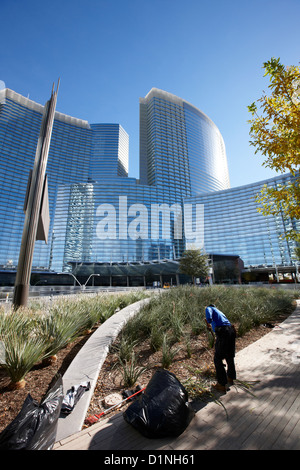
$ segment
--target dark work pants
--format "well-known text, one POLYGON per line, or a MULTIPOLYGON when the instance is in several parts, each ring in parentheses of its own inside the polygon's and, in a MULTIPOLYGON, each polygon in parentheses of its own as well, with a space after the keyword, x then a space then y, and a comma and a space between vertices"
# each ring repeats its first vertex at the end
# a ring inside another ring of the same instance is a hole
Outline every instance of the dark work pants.
POLYGON ((236 379, 236 373, 234 360, 235 354, 235 340, 236 336, 235 329, 231 326, 223 326, 215 329, 216 337, 215 349, 214 362, 216 370, 217 382, 220 384, 225 386, 227 382, 227 376, 231 379, 236 379), (225 366, 222 361, 225 360, 227 364, 227 372, 226 374, 225 366))

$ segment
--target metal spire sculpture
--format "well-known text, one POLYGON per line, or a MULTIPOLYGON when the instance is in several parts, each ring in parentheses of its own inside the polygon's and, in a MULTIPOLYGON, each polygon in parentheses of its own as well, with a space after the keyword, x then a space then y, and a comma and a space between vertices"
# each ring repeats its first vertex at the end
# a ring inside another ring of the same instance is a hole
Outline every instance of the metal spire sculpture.
POLYGON ((50 219, 49 215, 48 188, 46 170, 55 112, 59 83, 59 79, 55 92, 53 84, 50 100, 45 103, 44 110, 36 152, 33 170, 30 172, 24 206, 25 217, 20 252, 14 290, 13 301, 14 308, 27 305, 29 290, 33 256, 35 243, 36 240, 44 240, 47 244, 50 219))

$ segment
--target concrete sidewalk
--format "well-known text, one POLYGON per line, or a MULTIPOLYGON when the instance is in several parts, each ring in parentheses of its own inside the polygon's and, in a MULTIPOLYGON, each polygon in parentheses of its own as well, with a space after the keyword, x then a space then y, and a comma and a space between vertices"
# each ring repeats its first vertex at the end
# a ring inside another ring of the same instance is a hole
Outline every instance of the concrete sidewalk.
POLYGON ((56 436, 57 441, 62 440, 82 429, 87 411, 94 391, 101 368, 106 358, 110 346, 114 341, 128 320, 138 313, 142 306, 149 302, 150 298, 145 298, 126 307, 113 315, 109 318, 97 329, 80 350, 68 368, 63 377, 63 390, 65 395, 73 386, 83 383, 89 382, 90 386, 89 390, 85 392, 76 405, 73 411, 69 415, 59 418, 56 436))
POLYGON ((198 411, 186 430, 178 438, 148 439, 144 437, 124 420, 122 412, 110 418, 101 420, 96 424, 57 442, 53 450, 141 450, 148 451, 153 450, 166 451, 183 450, 187 451, 200 450, 270 450, 274 449, 289 450, 300 450, 300 301, 297 301, 297 307, 293 314, 279 326, 274 328, 266 335, 237 354, 236 359, 237 376, 240 381, 249 382, 256 382, 251 389, 253 395, 246 392, 239 387, 234 386, 224 395, 219 395, 224 407, 212 402, 205 405, 198 411))

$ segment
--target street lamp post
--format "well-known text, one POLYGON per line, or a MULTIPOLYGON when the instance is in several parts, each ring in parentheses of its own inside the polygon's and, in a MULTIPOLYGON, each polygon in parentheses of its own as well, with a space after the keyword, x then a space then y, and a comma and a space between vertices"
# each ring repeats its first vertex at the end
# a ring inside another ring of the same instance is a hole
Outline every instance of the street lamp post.
POLYGON ((82 285, 78 280, 73 273, 65 272, 59 272, 61 273, 56 273, 60 275, 60 274, 63 275, 68 275, 72 276, 79 285, 81 288, 82 286, 82 285))
POLYGON ((298 282, 300 282, 299 275, 299 269, 298 267, 300 263, 299 264, 296 260, 295 265, 296 269, 295 276, 296 282, 295 280, 296 284, 298 282))
POLYGON ((275 266, 276 278, 278 284, 279 282, 279 274, 277 265, 275 262, 275 266))
POLYGON ((83 284, 83 288, 85 288, 90 278, 95 276, 100 277, 100 274, 91 274, 88 278, 84 285, 83 284))
POLYGON ((83 284, 80 283, 73 273, 65 272, 61 272, 56 274, 64 274, 72 276, 77 282, 80 286, 82 290, 84 290, 87 284, 91 277, 95 276, 99 276, 100 278, 100 274, 92 274, 88 277, 87 281, 83 284))

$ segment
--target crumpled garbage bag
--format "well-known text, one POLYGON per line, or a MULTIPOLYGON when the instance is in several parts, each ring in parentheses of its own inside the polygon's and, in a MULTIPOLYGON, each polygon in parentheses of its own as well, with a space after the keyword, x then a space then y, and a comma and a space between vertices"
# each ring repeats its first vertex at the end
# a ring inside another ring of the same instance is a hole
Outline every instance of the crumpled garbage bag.
POLYGON ((83 382, 83 383, 73 386, 68 390, 63 400, 61 408, 61 415, 66 415, 70 414, 81 397, 85 392, 86 391, 90 389, 90 382, 83 382))
POLYGON ((55 384, 49 390, 39 405, 29 393, 24 402, 21 410, 14 420, 4 429, 0 435, 0 450, 51 450, 55 442, 58 420, 60 413, 63 396, 63 388, 61 375, 56 380, 55 384))
POLYGON ((154 374, 148 384, 143 394, 136 401, 131 404, 123 414, 125 421, 130 424, 144 436, 150 438, 157 438, 171 436, 178 436, 186 429, 194 415, 194 411, 188 402, 188 394, 186 390, 173 373, 163 369, 159 369, 154 374))

